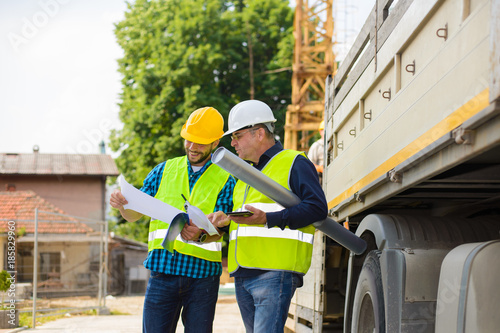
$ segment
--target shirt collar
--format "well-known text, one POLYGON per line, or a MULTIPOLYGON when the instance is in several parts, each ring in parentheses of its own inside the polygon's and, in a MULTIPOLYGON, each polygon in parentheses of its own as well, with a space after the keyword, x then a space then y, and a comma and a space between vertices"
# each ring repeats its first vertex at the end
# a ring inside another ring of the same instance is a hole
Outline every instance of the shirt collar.
POLYGON ((195 172, 194 171, 190 162, 188 158, 187 160, 188 166, 188 174, 193 174, 206 172, 204 171, 212 164, 211 157, 199 171, 195 172))
POLYGON ((266 151, 260 156, 258 164, 256 166, 257 169, 261 170, 268 163, 270 159, 284 149, 280 141, 275 141, 275 144, 266 151))

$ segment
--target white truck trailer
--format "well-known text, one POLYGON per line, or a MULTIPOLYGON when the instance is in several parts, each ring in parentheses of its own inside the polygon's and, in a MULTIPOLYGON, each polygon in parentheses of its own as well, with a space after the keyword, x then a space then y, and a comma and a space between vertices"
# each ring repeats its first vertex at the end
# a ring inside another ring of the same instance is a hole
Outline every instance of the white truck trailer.
POLYGON ((348 55, 333 78, 327 79, 325 109, 326 136, 323 184, 332 218, 344 224, 367 242, 367 250, 361 255, 352 254, 321 233, 316 233, 313 262, 303 287, 298 289, 291 306, 287 328, 299 332, 500 332, 500 145, 500 0, 378 0, 348 55))

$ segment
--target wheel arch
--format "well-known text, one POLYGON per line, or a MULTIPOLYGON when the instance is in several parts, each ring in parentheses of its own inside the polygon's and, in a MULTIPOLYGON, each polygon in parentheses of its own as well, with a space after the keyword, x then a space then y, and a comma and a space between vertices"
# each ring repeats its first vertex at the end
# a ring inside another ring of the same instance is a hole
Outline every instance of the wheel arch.
POLYGON ((425 325, 427 330, 431 331, 434 327, 435 305, 441 262, 449 251, 460 244, 471 242, 484 241, 498 237, 499 220, 485 219, 477 220, 454 218, 444 218, 425 216, 385 215, 373 214, 365 217, 359 225, 356 234, 367 242, 367 250, 361 255, 351 254, 349 261, 344 321, 344 332, 350 332, 355 291, 361 269, 366 256, 372 250, 381 250, 380 259, 384 298, 387 332, 398 331, 402 325, 425 325))

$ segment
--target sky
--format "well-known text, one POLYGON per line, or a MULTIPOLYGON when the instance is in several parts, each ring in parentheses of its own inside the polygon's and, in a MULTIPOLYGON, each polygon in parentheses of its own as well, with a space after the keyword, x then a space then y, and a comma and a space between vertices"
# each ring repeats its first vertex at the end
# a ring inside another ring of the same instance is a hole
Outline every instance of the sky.
MULTIPOLYGON (((0 153, 31 153, 35 144, 41 153, 99 154, 99 143, 103 141, 108 145, 110 130, 123 127, 118 117, 121 86, 117 60, 124 55, 114 36, 114 24, 123 19, 127 7, 124 0, 0 0, 0 153)), ((337 38, 353 40, 376 0, 333 0, 338 12, 337 38)), ((338 53, 346 52, 346 45, 339 45, 338 53)), ((108 146, 105 151, 115 157, 108 146)))

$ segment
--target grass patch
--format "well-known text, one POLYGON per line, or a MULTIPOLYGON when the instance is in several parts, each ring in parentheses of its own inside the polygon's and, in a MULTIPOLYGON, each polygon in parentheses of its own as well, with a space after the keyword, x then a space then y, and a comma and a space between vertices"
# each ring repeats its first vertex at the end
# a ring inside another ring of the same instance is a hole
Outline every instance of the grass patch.
MULTIPOLYGON (((65 318, 68 312, 64 310, 56 311, 52 312, 50 316, 40 317, 36 317, 36 325, 38 326, 48 322, 54 321, 58 319, 65 318)), ((19 314, 19 327, 25 327, 32 328, 32 312, 23 312, 19 314)), ((93 309, 80 312, 70 312, 71 316, 91 316, 98 315, 97 309, 93 309)), ((114 310, 110 311, 110 315, 130 315, 130 313, 121 312, 121 311, 114 310)), ((41 313, 38 314, 41 315, 41 313)))
MULTIPOLYGON (((36 317, 36 325, 38 326, 43 324, 49 322, 66 317, 67 311, 62 310, 54 312, 49 316, 41 317, 36 317)), ((19 314, 19 326, 24 327, 33 328, 32 312, 24 312, 19 314)), ((93 309, 89 310, 80 312, 74 312, 70 315, 87 315, 85 316, 97 315, 97 310, 93 309)))
POLYGON ((111 310, 113 311, 110 311, 110 315, 130 315, 130 313, 123 312, 115 310, 111 310))

